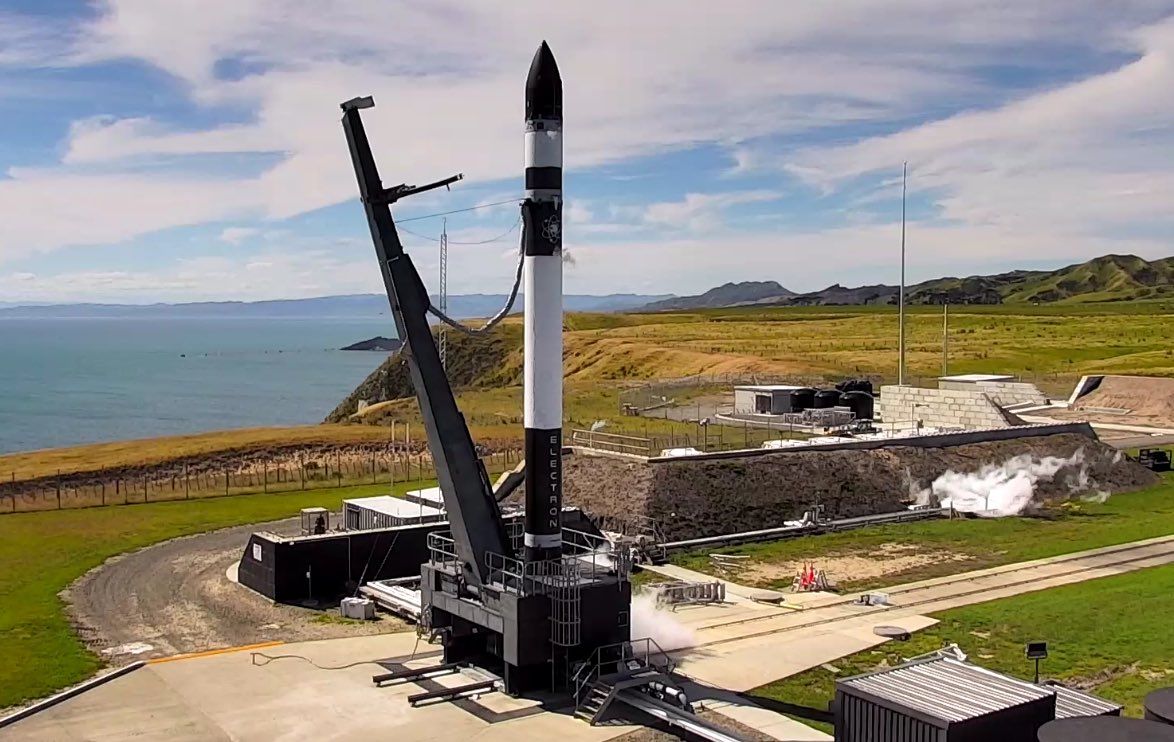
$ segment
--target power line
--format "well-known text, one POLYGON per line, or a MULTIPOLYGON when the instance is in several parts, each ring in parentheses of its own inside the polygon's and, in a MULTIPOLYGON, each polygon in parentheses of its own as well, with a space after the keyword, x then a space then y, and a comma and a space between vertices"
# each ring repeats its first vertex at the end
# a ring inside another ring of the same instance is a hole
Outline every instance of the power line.
POLYGON ((445 216, 458 213, 462 213, 489 207, 512 203, 517 203, 520 199, 514 198, 508 200, 476 205, 469 207, 415 217, 400 219, 396 219, 396 223, 398 224, 445 216))
MULTIPOLYGON (((507 230, 496 236, 488 239, 476 241, 464 241, 448 240, 447 245, 481 245, 499 241, 510 235, 521 223, 520 215, 518 218, 507 230)), ((397 221, 397 229, 400 231, 418 238, 434 242, 438 239, 425 235, 400 227, 397 221)))

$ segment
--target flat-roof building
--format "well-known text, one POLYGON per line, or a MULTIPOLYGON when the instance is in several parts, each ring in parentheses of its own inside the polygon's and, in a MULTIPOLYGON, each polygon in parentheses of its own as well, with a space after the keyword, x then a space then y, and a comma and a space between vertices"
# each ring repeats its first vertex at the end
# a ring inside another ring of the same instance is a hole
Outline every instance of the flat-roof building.
POLYGON ((814 390, 807 387, 781 385, 747 385, 734 387, 734 414, 781 414, 791 412, 799 412, 814 405, 814 390))
POLYGON ((441 510, 416 502, 410 502, 404 499, 384 495, 344 500, 343 506, 345 530, 365 530, 415 524, 439 522, 445 520, 445 515, 441 510))

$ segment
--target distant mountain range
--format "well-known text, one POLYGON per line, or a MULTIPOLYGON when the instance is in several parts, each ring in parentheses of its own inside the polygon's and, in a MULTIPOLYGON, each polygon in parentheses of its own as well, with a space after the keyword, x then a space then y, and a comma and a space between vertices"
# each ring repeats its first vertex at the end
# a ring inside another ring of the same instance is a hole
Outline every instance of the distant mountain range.
MULTIPOLYGON (((80 304, 30 305, 0 307, 0 319, 15 317, 40 318, 122 318, 126 317, 191 318, 340 318, 355 319, 388 317, 388 299, 382 294, 358 294, 299 299, 246 302, 210 302, 138 305, 84 303, 80 304)), ((601 296, 572 294, 564 296, 564 307, 570 311, 595 312, 623 311, 664 299, 670 295, 613 294, 601 296)), ((507 296, 494 294, 450 295, 448 301, 448 314, 458 318, 475 318, 491 316, 502 308, 507 296)), ((524 306, 524 295, 519 295, 513 311, 520 311, 524 306)))
MULTIPOLYGON (((1151 261, 1130 255, 1109 255, 1052 271, 1014 271, 995 275, 939 278, 907 286, 906 297, 909 304, 982 304, 1116 301, 1174 297, 1174 257, 1151 261)), ((835 284, 819 291, 804 293, 792 292, 772 280, 724 284, 697 296, 674 297, 646 304, 637 311, 665 311, 742 306, 797 306, 897 304, 899 286, 881 284, 850 288, 835 284)))

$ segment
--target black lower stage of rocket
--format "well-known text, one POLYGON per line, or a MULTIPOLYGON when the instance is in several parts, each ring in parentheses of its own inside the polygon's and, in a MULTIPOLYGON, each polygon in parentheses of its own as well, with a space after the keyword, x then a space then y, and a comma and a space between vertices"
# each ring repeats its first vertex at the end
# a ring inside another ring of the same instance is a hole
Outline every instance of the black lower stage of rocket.
POLYGON ((526 507, 524 533, 525 559, 530 562, 561 557, 562 463, 562 138, 562 83, 556 61, 544 41, 533 58, 526 84, 525 163, 526 198, 522 206, 525 313, 524 322, 525 501, 526 507))

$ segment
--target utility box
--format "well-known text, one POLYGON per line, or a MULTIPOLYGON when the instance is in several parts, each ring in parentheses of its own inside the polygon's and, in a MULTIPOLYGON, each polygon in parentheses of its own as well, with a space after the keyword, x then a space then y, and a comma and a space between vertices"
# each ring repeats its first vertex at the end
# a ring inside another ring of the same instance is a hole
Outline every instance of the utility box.
POLYGON ((937 657, 912 662, 879 671, 837 681, 834 710, 836 742, 963 742, 1035 742, 1039 728, 1056 717, 1056 695, 1053 689, 1039 686, 954 659, 937 657))
POLYGON ((340 606, 340 613, 342 617, 361 620, 374 620, 376 612, 375 605, 372 600, 364 598, 347 597, 342 599, 340 606))

